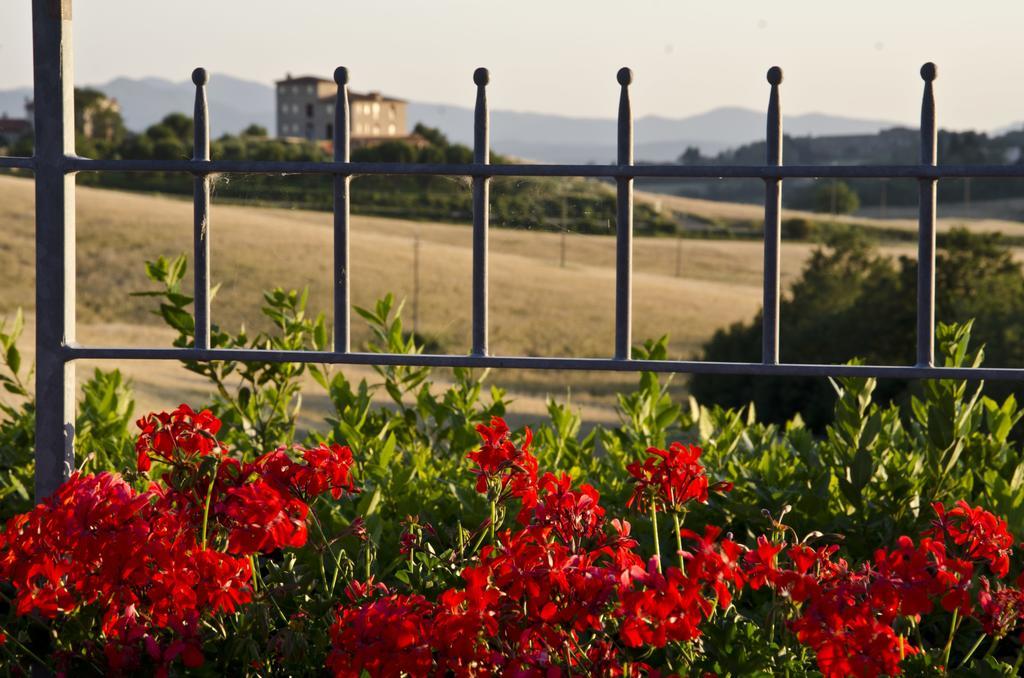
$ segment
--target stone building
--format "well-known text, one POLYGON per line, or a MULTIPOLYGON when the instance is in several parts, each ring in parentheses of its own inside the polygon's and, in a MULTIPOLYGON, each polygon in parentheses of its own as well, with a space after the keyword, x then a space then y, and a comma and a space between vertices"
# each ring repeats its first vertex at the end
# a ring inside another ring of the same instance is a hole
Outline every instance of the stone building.
POLYGON ((5 110, 0 115, 0 146, 5 148, 12 145, 22 137, 31 133, 33 129, 34 118, 33 117, 34 110, 31 100, 26 99, 24 105, 26 116, 25 118, 10 118, 5 110))
MULTIPOLYGON (((335 81, 311 76, 293 77, 289 74, 285 79, 276 82, 276 133, 279 138, 298 138, 314 141, 334 141, 334 110, 337 87, 335 81)), ((408 139, 407 118, 407 101, 386 96, 378 92, 358 93, 350 91, 350 136, 353 147, 389 140, 408 139)))

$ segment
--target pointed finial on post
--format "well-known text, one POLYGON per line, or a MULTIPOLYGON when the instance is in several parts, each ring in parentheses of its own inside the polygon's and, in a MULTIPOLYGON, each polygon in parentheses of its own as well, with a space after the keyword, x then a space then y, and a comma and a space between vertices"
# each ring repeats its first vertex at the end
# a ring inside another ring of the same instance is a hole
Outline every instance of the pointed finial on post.
POLYGON ((348 87, 349 77, 348 69, 342 65, 334 70, 334 79, 337 85, 336 102, 335 100, 333 130, 334 160, 340 162, 350 162, 350 136, 348 87))
POLYGON ((633 163, 633 124, 629 88, 633 81, 633 71, 627 67, 621 67, 617 73, 616 78, 620 86, 620 93, 618 117, 618 147, 617 162, 621 165, 629 165, 633 163))
POLYGON ((766 159, 768 164, 781 165, 782 161, 782 123, 779 87, 783 80, 783 70, 777 66, 772 66, 767 73, 767 80, 771 87, 769 103, 767 114, 766 145, 766 159))
POLYGON ((937 68, 935 63, 931 62, 927 62, 920 67, 921 78, 927 82, 931 82, 935 80, 937 76, 937 68))
POLYGON ((928 165, 935 165, 937 160, 937 141, 936 118, 933 82, 937 76, 937 66, 932 62, 927 62, 920 68, 920 74, 925 83, 922 101, 921 118, 921 163, 928 165))
POLYGON ((208 80, 208 74, 205 68, 197 67, 192 72, 192 81, 196 87, 194 103, 194 139, 193 160, 210 160, 210 152, 208 110, 206 87, 208 80))
POLYGON ((474 162, 484 164, 489 163, 489 111, 486 93, 486 89, 490 79, 488 68, 480 67, 473 72, 473 80, 477 88, 474 121, 474 162))

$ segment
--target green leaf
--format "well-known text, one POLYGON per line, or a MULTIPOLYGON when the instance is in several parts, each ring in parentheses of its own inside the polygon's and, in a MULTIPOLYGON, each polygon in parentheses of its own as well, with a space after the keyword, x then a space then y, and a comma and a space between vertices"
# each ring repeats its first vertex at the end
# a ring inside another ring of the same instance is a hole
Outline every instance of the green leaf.
POLYGON ((861 492, 871 479, 874 473, 874 462, 872 454, 865 448, 861 448, 856 453, 853 458, 849 471, 851 485, 859 495, 861 492))
POLYGON ((12 373, 16 375, 20 372, 21 360, 20 354, 15 345, 12 344, 7 350, 6 355, 6 361, 12 373))

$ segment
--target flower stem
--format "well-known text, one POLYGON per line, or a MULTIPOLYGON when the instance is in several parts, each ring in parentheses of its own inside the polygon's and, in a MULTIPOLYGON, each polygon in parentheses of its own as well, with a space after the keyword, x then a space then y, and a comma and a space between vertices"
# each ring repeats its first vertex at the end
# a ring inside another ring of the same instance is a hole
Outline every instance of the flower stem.
MULTIPOLYGON (((31 660, 37 664, 40 669, 45 671, 44 675, 50 675, 50 668, 47 663, 25 645, 19 641, 15 634, 3 632, 6 636, 7 640, 17 647, 28 656, 31 660)), ((12 656, 16 656, 12 652, 12 656)))
MULTIPOLYGON (((983 632, 970 649, 961 662, 958 667, 958 670, 964 668, 980 645, 986 636, 983 632)), ((989 651, 991 653, 991 646, 989 651)))
POLYGON ((945 667, 946 674, 948 675, 949 665, 949 661, 953 640, 959 621, 959 608, 954 608, 949 634, 943 652, 943 664, 945 667))
POLYGON ((217 461, 214 467, 208 487, 204 506, 203 519, 201 531, 201 549, 205 551, 207 543, 207 534, 209 518, 209 514, 212 497, 213 488, 216 481, 219 468, 220 458, 218 455, 217 461))
POLYGON ((683 556, 683 551, 681 537, 681 520, 678 512, 673 512, 673 517, 676 545, 680 571, 685 573, 685 562, 683 556))
POLYGON ((658 572, 662 572, 661 556, 660 541, 657 518, 657 509, 655 503, 652 501, 650 511, 651 515, 652 527, 658 572))
POLYGON ((257 575, 257 565, 256 558, 255 554, 250 554, 249 558, 251 570, 251 581, 254 593, 258 592, 257 575))
POLYGON ((492 546, 493 546, 495 542, 496 519, 497 509, 496 511, 497 500, 492 499, 490 503, 490 514, 489 539, 492 546))
MULTIPOLYGON (((315 507, 310 506, 310 514, 323 542, 325 547, 330 554, 335 566, 331 581, 328 588, 328 594, 333 595, 339 572, 342 567, 341 561, 339 556, 334 550, 325 532, 316 512, 315 507)), ((324 566, 321 562, 321 570, 324 566)))

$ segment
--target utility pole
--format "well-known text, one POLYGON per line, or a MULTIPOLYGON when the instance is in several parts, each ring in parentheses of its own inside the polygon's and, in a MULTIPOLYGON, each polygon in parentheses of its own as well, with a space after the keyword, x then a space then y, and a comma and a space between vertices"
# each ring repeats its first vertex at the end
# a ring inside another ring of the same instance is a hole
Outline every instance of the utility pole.
POLYGON ((563 194, 562 207, 562 214, 561 225, 562 223, 560 242, 560 268, 566 268, 566 233, 569 227, 567 201, 568 200, 567 195, 563 194))
POLYGON ((414 335, 417 334, 418 326, 419 302, 420 276, 420 250, 421 246, 420 229, 418 224, 414 233, 413 250, 412 319, 412 330, 414 335))
POLYGON ((682 267, 682 237, 680 234, 677 238, 676 256, 675 269, 675 277, 681 277, 682 267))
POLYGON ((831 220, 835 223, 837 214, 837 180, 833 179, 831 183, 830 209, 831 215, 831 220))

